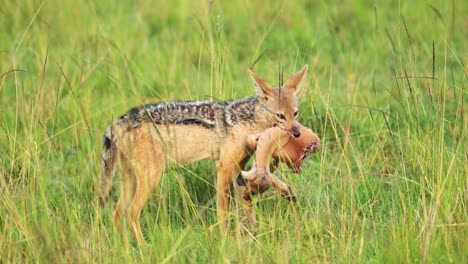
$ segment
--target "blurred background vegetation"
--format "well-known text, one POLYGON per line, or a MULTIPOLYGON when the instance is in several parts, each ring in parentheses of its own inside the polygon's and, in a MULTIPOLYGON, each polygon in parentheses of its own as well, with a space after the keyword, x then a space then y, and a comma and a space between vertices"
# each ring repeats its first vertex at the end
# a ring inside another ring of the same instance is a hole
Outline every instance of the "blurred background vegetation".
POLYGON ((468 163, 466 131, 467 91, 468 4, 464 1, 191 1, 17 1, 3 0, 0 11, 0 262, 232 262, 299 263, 322 262, 392 262, 467 263, 467 241, 468 163), (94 206, 94 186, 100 167, 101 136, 110 123, 133 106, 151 102, 177 100, 228 100, 253 95, 253 86, 246 70, 252 66, 259 75, 275 84, 282 69, 286 77, 305 64, 309 64, 309 72, 302 89, 299 121, 319 134, 323 142, 321 152, 308 158, 302 175, 294 175, 283 168, 278 175, 295 189, 300 201, 293 206, 271 192, 255 198, 258 225, 251 235, 240 235, 236 228, 239 216, 238 205, 233 201, 231 234, 224 238, 217 232, 214 207, 214 163, 207 161, 168 171, 142 215, 142 224, 149 246, 124 249, 111 219, 114 202, 101 209, 94 206))

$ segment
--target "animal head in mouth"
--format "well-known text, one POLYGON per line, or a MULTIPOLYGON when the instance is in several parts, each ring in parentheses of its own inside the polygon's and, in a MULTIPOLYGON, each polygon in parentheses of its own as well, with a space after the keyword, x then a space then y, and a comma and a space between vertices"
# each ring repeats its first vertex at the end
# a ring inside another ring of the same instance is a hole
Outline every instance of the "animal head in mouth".
POLYGON ((286 163, 295 173, 300 173, 300 169, 304 159, 307 157, 310 152, 315 153, 317 152, 320 145, 320 140, 318 136, 309 129, 301 127, 301 136, 297 138, 291 137, 290 141, 279 150, 273 153, 273 157, 278 158, 282 162, 286 163))

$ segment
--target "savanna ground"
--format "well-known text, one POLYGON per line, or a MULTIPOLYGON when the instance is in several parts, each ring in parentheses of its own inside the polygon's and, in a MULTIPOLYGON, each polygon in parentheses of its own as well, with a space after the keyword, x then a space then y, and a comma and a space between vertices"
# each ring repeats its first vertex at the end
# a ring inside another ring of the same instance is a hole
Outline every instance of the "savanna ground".
POLYGON ((467 79, 468 5, 466 1, 306 1, 158 1, 19 1, 3 0, 0 9, 0 263, 46 262, 125 262, 216 263, 220 262, 307 263, 313 262, 378 263, 468 263, 467 79), (127 250, 123 247, 111 217, 119 189, 118 174, 113 200, 102 209, 95 205, 94 187, 100 168, 101 137, 111 122, 130 108, 143 103, 173 100, 229 100, 254 94, 247 70, 260 57, 254 69, 261 76, 276 84, 281 66, 286 76, 308 63, 309 71, 301 93, 299 121, 319 134, 323 142, 320 152, 307 159, 302 175, 295 175, 283 167, 278 175, 295 189, 299 201, 292 205, 271 191, 254 199, 258 222, 252 235, 241 235, 237 230, 240 212, 236 202, 231 202, 232 216, 229 236, 221 236, 217 230, 215 213, 214 162, 207 161, 168 171, 142 214, 142 226, 149 245, 139 248, 133 243, 127 250))

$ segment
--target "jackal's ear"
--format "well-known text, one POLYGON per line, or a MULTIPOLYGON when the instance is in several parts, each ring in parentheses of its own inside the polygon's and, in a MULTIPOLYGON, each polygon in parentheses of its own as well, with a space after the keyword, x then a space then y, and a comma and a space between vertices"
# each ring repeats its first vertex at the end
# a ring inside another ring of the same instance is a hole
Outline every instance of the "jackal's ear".
POLYGON ((283 86, 287 88, 294 94, 298 91, 300 90, 301 84, 307 71, 308 67, 307 63, 306 65, 304 65, 302 69, 289 78, 283 85, 283 86))
POLYGON ((259 98, 260 103, 263 103, 267 101, 269 96, 272 94, 272 90, 273 90, 272 86, 266 81, 257 76, 249 69, 249 73, 254 82, 255 86, 255 91, 259 98))

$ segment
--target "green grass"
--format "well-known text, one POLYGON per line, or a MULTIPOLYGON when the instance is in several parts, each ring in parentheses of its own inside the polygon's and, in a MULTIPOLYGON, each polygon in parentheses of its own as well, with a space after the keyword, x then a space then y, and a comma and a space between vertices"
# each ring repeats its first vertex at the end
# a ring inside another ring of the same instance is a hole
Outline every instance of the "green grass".
POLYGON ((2 1, 0 39, 0 263, 57 262, 242 263, 308 263, 312 262, 365 263, 468 263, 468 199, 467 88, 468 4, 464 1, 344 1, 340 4, 329 1, 232 1, 126 1, 15 1, 2 1), (142 214, 143 231, 149 242, 149 246, 124 248, 111 218, 114 202, 101 209, 94 206, 94 187, 100 167, 101 138, 106 127, 115 119, 133 106, 149 102, 179 100, 235 99, 253 94, 253 85, 246 70, 264 52, 255 67, 256 72, 273 83, 277 83, 279 64, 288 75, 307 63, 310 67, 301 95, 299 121, 319 134, 323 142, 320 152, 307 159, 302 175, 295 175, 283 168, 278 175, 295 189, 299 201, 293 205, 271 192, 254 199, 258 222, 252 237, 236 232, 240 211, 236 202, 232 202, 231 233, 222 237, 217 231, 214 206, 214 162, 208 161, 168 171, 142 214))

